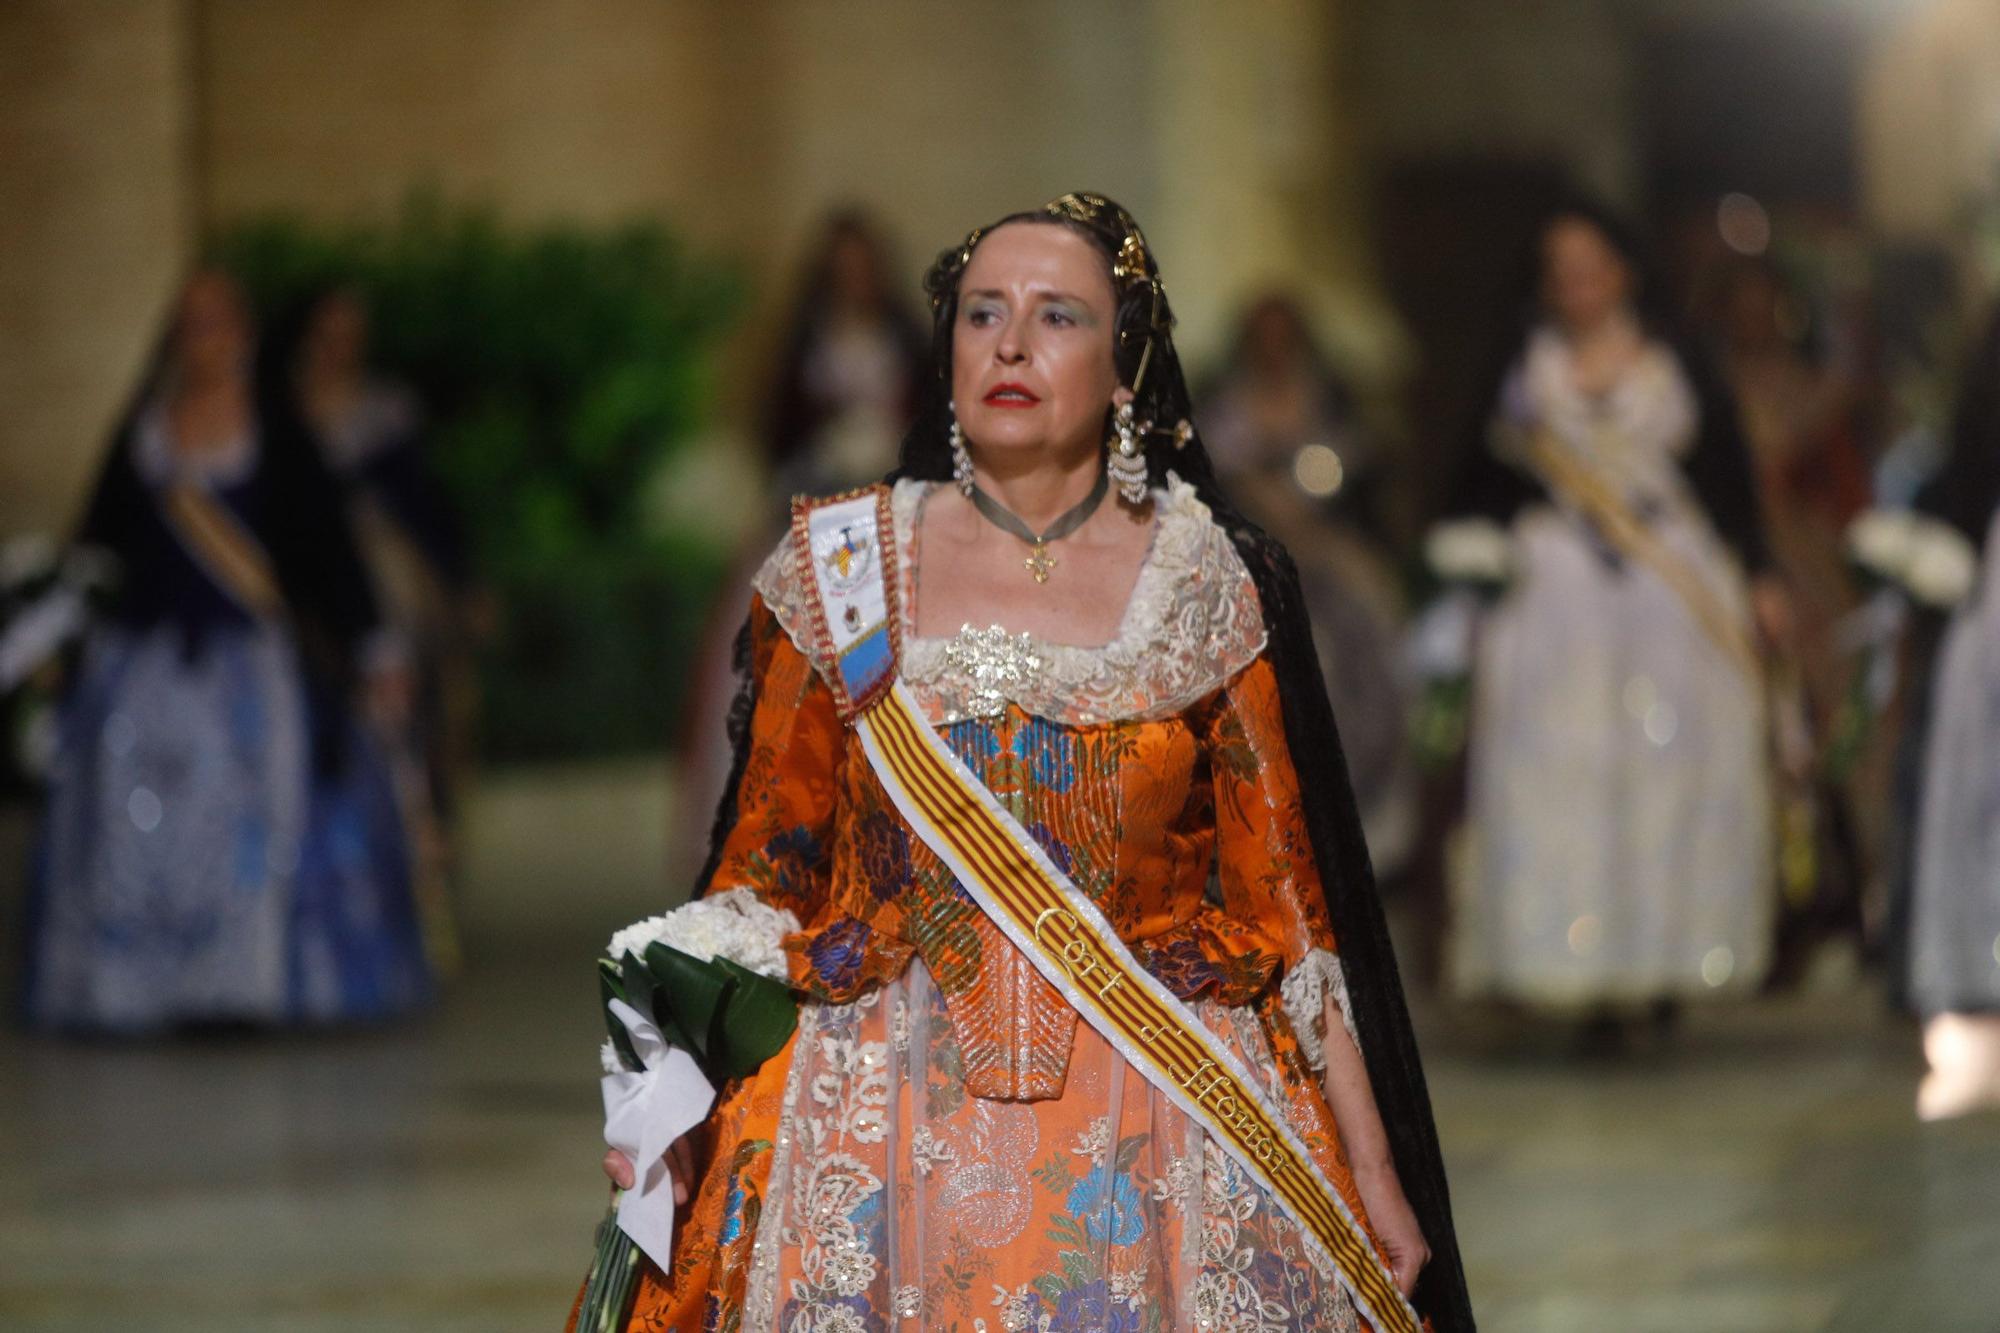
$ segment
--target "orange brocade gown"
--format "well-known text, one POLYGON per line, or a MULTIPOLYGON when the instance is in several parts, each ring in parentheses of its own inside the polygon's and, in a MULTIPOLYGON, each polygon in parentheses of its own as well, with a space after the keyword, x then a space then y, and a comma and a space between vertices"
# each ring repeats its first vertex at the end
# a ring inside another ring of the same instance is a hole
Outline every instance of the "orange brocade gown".
MULTIPOLYGON (((708 1126, 704 1177, 680 1221, 669 1270, 645 1266, 630 1328, 818 1333, 1355 1329, 1363 1327, 1335 1274, 1319 1269, 1294 1228, 1259 1186, 1070 1009, 978 909, 889 803, 855 735, 837 719, 793 567, 782 550, 760 573, 752 615, 756 693, 749 753, 713 890, 744 888, 795 913, 806 928, 784 942, 802 1004, 796 1037, 755 1076, 723 1090, 708 1126)), ((1255 590, 1234 549, 1187 486, 1159 491, 1156 534, 1116 639, 1088 650, 987 631, 904 643, 903 677, 952 747, 1109 918, 1141 960, 1260 1075, 1357 1217, 1363 1213, 1318 1077, 1327 1012, 1344 1013, 1345 989, 1302 816, 1255 590)), ((894 494, 904 608, 913 606, 916 515, 930 484, 905 481, 894 494)))

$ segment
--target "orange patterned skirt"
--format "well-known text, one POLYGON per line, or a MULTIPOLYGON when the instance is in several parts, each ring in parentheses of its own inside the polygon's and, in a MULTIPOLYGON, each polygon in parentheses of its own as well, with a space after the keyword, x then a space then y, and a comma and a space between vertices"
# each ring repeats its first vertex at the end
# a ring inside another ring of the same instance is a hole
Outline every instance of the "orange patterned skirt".
MULTIPOLYGON (((806 1004, 794 1040, 755 1076, 731 1090, 710 1119, 710 1164, 678 1231, 670 1272, 644 1265, 630 1330, 880 1333, 902 1329, 958 1333, 1152 1333, 1183 1329, 1323 1333, 1366 1328, 1332 1270, 1319 1268, 1293 1225, 1243 1170, 1087 1025, 1079 1025, 1062 1095, 1039 1101, 994 1101, 968 1095, 946 1005, 920 961, 899 979, 846 1005, 806 1004)), ((1197 1000, 1194 1010, 1265 1082, 1357 1217, 1364 1214, 1317 1078, 1304 1067, 1276 1000, 1237 1009, 1197 1000)))

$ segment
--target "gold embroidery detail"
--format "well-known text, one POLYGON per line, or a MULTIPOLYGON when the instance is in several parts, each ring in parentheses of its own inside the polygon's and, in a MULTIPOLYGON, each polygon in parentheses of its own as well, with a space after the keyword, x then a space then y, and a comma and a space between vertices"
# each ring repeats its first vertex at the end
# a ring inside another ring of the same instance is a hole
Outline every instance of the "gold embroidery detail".
POLYGON ((1036 940, 1052 953, 1074 980, 1090 989, 1101 999, 1122 984, 1125 978, 1114 962, 1093 947, 1077 918, 1065 908, 1054 906, 1042 910, 1034 921, 1033 930, 1036 940), (1067 926, 1073 934, 1066 943, 1059 944, 1042 933, 1051 919, 1067 926))

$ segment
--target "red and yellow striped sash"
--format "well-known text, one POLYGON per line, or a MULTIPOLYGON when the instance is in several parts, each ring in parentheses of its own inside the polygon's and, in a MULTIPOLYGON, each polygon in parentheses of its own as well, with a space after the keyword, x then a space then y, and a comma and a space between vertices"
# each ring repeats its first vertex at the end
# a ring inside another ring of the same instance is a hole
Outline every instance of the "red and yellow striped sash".
POLYGON ((911 826, 954 872, 969 893, 1068 1001, 1154 1085, 1202 1124, 1226 1151, 1261 1183, 1341 1276, 1363 1315, 1379 1333, 1417 1333, 1423 1326, 1355 1218, 1313 1163, 1302 1141, 1240 1062, 1179 999, 1142 968, 1092 902, 1070 881, 933 730, 901 681, 854 719, 866 752, 885 789, 911 826))

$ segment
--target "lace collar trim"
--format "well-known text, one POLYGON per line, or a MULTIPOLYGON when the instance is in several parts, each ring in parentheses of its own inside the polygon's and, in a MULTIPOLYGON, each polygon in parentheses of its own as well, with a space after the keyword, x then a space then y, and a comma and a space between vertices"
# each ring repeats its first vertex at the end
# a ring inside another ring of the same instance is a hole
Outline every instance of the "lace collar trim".
MULTIPOLYGON (((1189 485, 1170 473, 1167 486, 1154 491, 1158 515, 1155 531, 1116 634, 1104 645, 1089 647, 1049 643, 1028 634, 1008 635, 1003 628, 966 625, 949 637, 904 635, 903 678, 933 720, 942 724, 995 715, 1011 703, 1029 713, 1070 726, 1158 718, 1180 713, 1253 661, 1265 645, 1265 628, 1254 584, 1237 551, 1189 485)), ((753 585, 788 633, 823 673, 831 667, 811 649, 803 599, 810 591, 798 586, 782 548, 761 569, 753 585)), ((917 516, 934 482, 903 480, 892 492, 892 515, 900 554, 901 606, 914 607, 917 516)))

